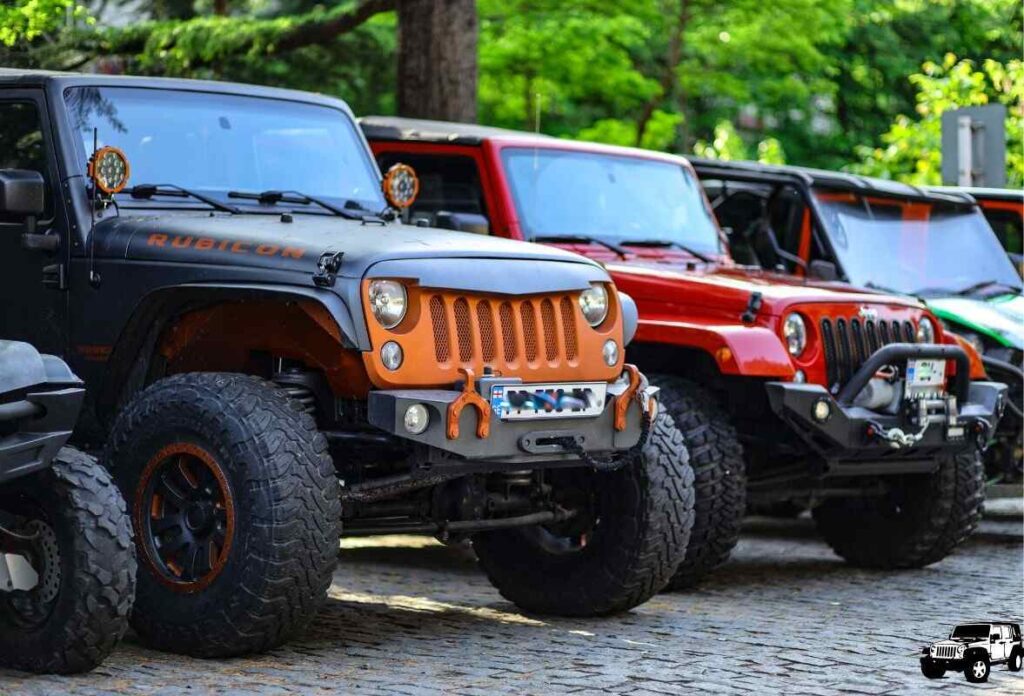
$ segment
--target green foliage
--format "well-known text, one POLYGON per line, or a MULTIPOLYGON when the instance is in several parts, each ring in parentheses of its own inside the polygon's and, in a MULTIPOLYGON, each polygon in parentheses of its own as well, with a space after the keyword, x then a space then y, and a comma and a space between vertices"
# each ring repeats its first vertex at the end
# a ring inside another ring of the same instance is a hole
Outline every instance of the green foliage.
POLYGON ((1011 60, 1005 65, 989 58, 979 69, 972 60, 957 60, 956 56, 947 54, 941 64, 926 62, 920 72, 910 76, 909 81, 916 89, 916 119, 900 114, 881 137, 882 147, 859 146, 856 151, 862 162, 853 168, 860 173, 897 179, 913 184, 930 185, 941 184, 941 115, 945 110, 1000 102, 1007 107, 1006 125, 1008 162, 1008 185, 1016 187, 1024 186, 1024 63, 1020 60, 1011 60))
POLYGON ((69 21, 75 21, 90 22, 86 8, 71 0, 14 0, 13 3, 0 4, 0 45, 10 48, 20 43, 27 44, 57 32, 64 28, 69 21))
MULTIPOLYGON (((728 160, 750 160, 750 149, 730 121, 722 121, 715 126, 713 138, 709 141, 699 140, 695 143, 693 150, 697 156, 713 159, 728 160)), ((785 164, 785 155, 782 146, 778 139, 770 137, 757 143, 755 150, 756 154, 756 161, 768 164, 785 164)))

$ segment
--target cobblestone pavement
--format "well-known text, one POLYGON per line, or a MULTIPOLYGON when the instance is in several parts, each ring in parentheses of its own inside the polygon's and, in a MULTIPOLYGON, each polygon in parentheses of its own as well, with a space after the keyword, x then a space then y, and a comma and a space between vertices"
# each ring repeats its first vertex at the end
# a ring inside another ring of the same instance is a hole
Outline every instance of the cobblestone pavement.
POLYGON ((812 521, 750 520, 733 560, 696 592, 663 595, 625 616, 600 620, 569 620, 521 615, 489 586, 467 552, 411 537, 347 541, 327 606, 304 638, 262 657, 218 661, 202 661, 148 651, 129 640, 94 674, 72 678, 30 677, 0 671, 1 694, 322 694, 553 694, 557 693, 672 694, 711 692, 722 694, 908 694, 942 692, 1024 693, 1024 674, 996 667, 986 685, 968 685, 959 673, 931 682, 920 675, 916 654, 924 643, 946 636, 951 624, 963 619, 1000 618, 1022 621, 1024 610, 1024 550, 1019 506, 1010 505, 1009 512, 985 520, 979 534, 957 554, 927 569, 900 573, 861 571, 845 566, 815 537, 812 521))

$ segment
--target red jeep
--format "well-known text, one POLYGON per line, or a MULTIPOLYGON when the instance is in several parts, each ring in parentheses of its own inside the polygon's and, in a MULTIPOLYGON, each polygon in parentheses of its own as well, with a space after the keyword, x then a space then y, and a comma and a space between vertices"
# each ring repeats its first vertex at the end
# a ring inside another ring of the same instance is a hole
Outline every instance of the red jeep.
POLYGON ((975 351, 943 332, 939 322, 915 300, 855 290, 847 286, 738 266, 729 256, 725 239, 689 163, 683 158, 641 150, 611 147, 484 127, 369 116, 361 124, 384 171, 399 162, 414 166, 421 180, 420 197, 406 214, 420 224, 555 244, 604 262, 620 288, 637 300, 642 317, 630 355, 662 389, 662 401, 685 434, 697 479, 697 511, 690 548, 671 586, 687 586, 725 560, 736 541, 747 500, 760 504, 791 502, 810 506, 825 540, 849 563, 882 568, 919 567, 942 559, 975 528, 984 492, 978 447, 1002 413, 1004 386, 969 380, 985 376, 975 351))

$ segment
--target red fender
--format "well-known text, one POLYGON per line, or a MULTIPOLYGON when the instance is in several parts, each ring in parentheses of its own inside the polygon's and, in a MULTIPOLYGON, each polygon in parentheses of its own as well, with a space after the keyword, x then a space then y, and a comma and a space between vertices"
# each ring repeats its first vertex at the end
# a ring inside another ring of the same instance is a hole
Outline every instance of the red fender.
POLYGON ((697 323, 641 317, 635 342, 659 343, 701 349, 713 357, 721 373, 786 380, 791 380, 795 372, 791 359, 778 336, 769 328, 740 324, 715 324, 704 321, 697 323))

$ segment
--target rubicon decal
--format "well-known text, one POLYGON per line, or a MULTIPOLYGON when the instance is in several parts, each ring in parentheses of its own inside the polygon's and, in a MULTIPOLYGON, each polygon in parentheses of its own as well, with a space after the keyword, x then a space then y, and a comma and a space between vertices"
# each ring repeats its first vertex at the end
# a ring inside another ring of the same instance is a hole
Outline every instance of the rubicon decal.
POLYGON ((150 233, 147 239, 147 246, 152 247, 184 249, 192 249, 198 251, 218 251, 242 254, 256 254, 262 256, 275 256, 283 258, 301 259, 306 251, 299 247, 263 243, 259 244, 237 240, 220 240, 208 237, 188 235, 173 235, 158 233, 150 233))

